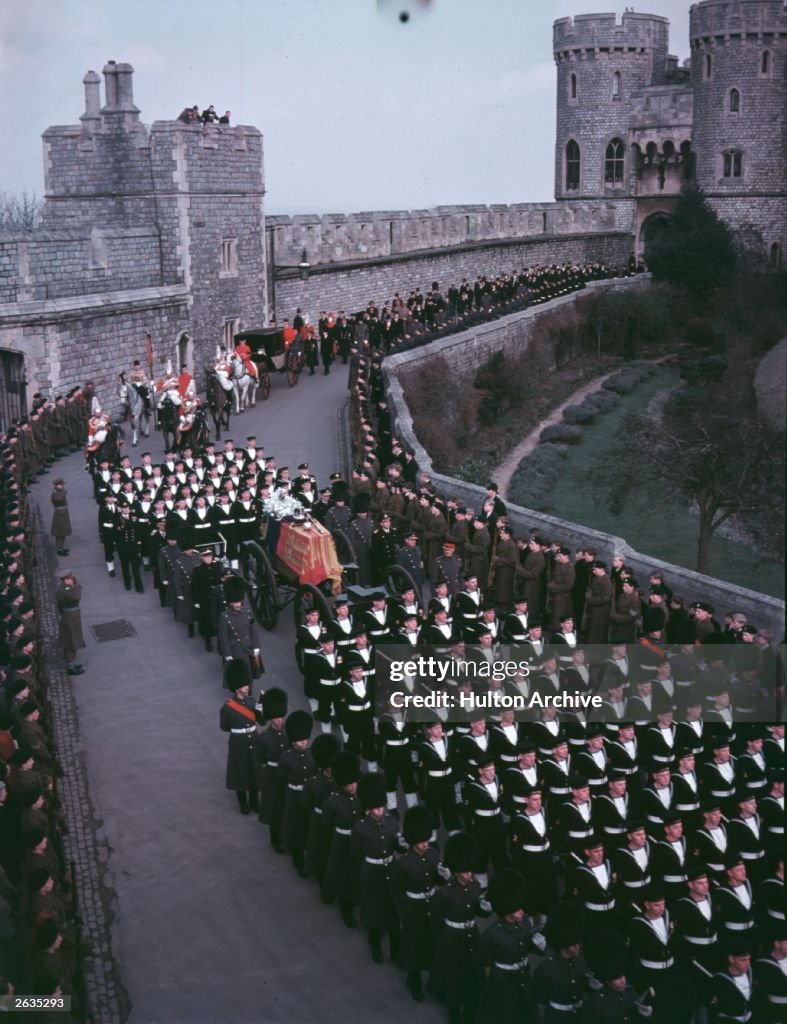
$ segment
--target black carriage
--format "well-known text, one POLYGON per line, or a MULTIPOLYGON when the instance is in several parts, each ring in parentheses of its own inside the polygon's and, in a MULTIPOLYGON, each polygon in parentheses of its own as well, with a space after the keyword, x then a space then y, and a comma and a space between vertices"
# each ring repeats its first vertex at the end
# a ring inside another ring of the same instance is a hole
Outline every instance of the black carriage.
POLYGON ((270 327, 239 332, 234 337, 235 346, 244 341, 251 350, 251 357, 257 366, 259 374, 259 386, 263 400, 267 400, 270 393, 272 375, 281 372, 286 372, 288 386, 293 387, 297 385, 304 360, 302 341, 297 337, 286 350, 281 329, 277 327, 270 327))

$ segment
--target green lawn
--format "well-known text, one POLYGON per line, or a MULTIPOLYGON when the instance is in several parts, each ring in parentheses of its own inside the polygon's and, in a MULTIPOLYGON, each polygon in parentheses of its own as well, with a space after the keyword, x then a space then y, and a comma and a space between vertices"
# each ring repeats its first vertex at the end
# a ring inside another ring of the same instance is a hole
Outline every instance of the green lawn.
MULTIPOLYGON (((603 451, 609 447, 627 413, 642 409, 658 391, 678 382, 678 370, 663 367, 628 395, 622 397, 614 409, 583 429, 583 442, 569 449, 564 464, 564 471, 554 491, 554 498, 550 512, 565 519, 621 536, 636 550, 692 569, 696 569, 697 519, 685 509, 667 506, 653 507, 647 517, 638 509, 625 509, 619 518, 612 516, 603 503, 597 502, 577 475, 586 466, 590 450, 603 451)), ((716 536, 712 545, 709 575, 780 598, 784 597, 784 566, 760 558, 750 547, 716 536)))

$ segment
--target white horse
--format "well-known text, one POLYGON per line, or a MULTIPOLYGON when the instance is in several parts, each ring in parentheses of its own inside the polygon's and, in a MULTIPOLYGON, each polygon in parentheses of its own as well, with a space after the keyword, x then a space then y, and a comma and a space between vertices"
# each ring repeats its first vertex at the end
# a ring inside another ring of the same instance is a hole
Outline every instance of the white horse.
POLYGON ((138 436, 148 437, 150 432, 150 422, 152 408, 150 398, 150 388, 145 384, 137 385, 133 382, 129 382, 127 392, 128 409, 133 431, 132 446, 136 446, 138 442, 138 436))
POLYGON ((230 357, 231 372, 230 377, 233 386, 234 402, 234 410, 236 415, 249 407, 256 406, 256 391, 259 385, 259 379, 249 374, 243 361, 240 357, 233 353, 230 357))

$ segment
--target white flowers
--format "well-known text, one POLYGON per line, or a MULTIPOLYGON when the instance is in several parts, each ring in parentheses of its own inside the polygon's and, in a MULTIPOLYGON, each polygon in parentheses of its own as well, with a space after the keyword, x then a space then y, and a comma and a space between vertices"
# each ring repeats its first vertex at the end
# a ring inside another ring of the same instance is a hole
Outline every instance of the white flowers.
POLYGON ((262 504, 262 511, 264 515, 280 520, 290 517, 304 518, 304 509, 302 503, 283 490, 277 488, 272 495, 264 500, 262 504))

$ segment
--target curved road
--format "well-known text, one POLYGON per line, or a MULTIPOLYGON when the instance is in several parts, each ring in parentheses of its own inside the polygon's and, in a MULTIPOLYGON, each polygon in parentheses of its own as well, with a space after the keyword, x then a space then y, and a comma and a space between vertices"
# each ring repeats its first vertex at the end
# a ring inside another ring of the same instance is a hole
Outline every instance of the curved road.
MULTIPOLYGON (((397 1021, 416 1008, 404 985, 404 973, 391 965, 372 964, 362 930, 350 932, 341 923, 337 908, 322 904, 315 882, 298 880, 288 858, 270 851, 266 827, 239 815, 234 795, 223 789, 227 740, 217 723, 223 697, 220 661, 161 608, 147 573, 145 595, 125 592, 120 576, 108 578, 97 538, 97 511, 79 453, 64 459, 33 490, 49 526, 49 489, 54 475, 66 477, 73 528, 68 559, 83 586, 82 617, 88 647, 80 656, 87 672, 73 680, 93 806, 109 849, 109 876, 115 889, 113 947, 132 1005, 129 1024, 230 1024, 397 1021), (131 622, 136 636, 97 644, 90 626, 120 619, 131 622)), ((346 398, 346 368, 338 365, 330 376, 305 377, 290 391, 283 377, 274 377, 270 400, 232 421, 232 434, 239 446, 251 432, 280 463, 293 469, 306 458, 322 486, 333 469, 340 468, 337 415, 346 398)), ((293 629, 289 609, 265 644, 266 686, 281 685, 290 693, 290 709, 306 706, 292 653, 293 629)), ((418 1020, 424 1024, 444 1020, 445 1009, 431 1001, 417 1008, 418 1020)), ((155 460, 163 454, 158 434, 148 441, 155 460)))

